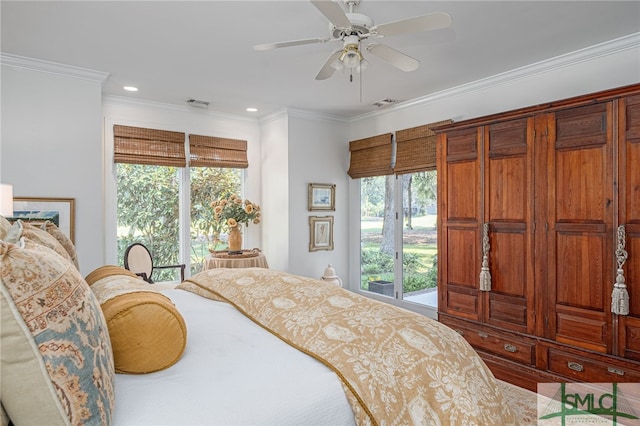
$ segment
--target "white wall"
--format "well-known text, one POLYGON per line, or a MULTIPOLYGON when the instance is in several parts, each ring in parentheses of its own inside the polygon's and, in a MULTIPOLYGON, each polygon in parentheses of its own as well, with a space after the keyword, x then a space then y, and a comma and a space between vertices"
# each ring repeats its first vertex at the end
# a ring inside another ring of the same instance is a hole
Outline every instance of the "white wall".
POLYGON ((79 253, 79 264, 83 275, 104 264, 104 230, 103 221, 105 208, 102 192, 101 81, 107 76, 97 73, 77 78, 8 65, 3 61, 1 73, 2 93, 1 137, 0 144, 0 182, 14 184, 14 197, 75 198, 75 243, 79 253))
POLYGON ((262 173, 261 187, 264 201, 262 205, 262 215, 263 249, 270 268, 287 272, 290 264, 289 259, 290 250, 289 245, 289 182, 288 177, 289 173, 288 166, 288 115, 283 111, 264 120, 261 124, 261 151, 262 173))
POLYGON ((348 168, 348 122, 335 118, 310 114, 299 111, 290 111, 288 131, 289 173, 289 260, 289 271, 296 274, 320 278, 328 264, 332 264, 338 275, 346 279, 348 268, 348 220, 349 216, 348 201, 348 177, 346 173, 348 168), (309 252, 309 216, 334 216, 334 250, 309 252), (308 211, 308 183, 336 184, 335 211, 308 211))

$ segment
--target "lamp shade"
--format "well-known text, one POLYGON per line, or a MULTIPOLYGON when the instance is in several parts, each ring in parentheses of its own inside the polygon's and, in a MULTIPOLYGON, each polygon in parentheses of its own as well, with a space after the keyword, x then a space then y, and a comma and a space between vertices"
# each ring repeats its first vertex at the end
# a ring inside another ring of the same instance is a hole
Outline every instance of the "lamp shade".
POLYGON ((0 184, 0 215, 7 217, 13 216, 13 189, 12 185, 8 184, 0 184))

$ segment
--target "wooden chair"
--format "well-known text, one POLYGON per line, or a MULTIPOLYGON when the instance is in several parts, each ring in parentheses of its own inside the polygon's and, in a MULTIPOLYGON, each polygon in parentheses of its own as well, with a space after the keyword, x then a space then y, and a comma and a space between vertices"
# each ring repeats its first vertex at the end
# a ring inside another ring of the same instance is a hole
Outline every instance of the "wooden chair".
POLYGON ((180 268, 181 283, 184 279, 184 273, 186 265, 182 264, 161 266, 154 266, 152 257, 150 252, 144 244, 136 242, 126 248, 124 255, 124 264, 125 268, 135 273, 149 283, 155 283, 152 279, 152 274, 155 269, 175 269, 180 268))

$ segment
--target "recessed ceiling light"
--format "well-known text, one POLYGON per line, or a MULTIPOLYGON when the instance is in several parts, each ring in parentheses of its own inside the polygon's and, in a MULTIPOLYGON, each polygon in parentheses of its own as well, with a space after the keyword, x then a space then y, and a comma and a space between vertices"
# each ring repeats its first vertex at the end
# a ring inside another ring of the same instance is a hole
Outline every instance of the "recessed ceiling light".
POLYGON ((138 91, 138 88, 133 86, 123 86, 124 90, 134 92, 138 91))
POLYGON ((250 107, 246 108, 246 111, 249 112, 257 112, 258 110, 258 109, 253 107, 250 107))

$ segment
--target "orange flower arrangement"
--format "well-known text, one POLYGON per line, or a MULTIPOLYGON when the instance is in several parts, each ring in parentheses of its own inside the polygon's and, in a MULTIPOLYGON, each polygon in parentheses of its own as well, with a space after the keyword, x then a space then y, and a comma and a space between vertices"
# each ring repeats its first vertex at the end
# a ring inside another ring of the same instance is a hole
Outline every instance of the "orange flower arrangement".
POLYGON ((216 222, 220 223, 230 228, 236 227, 240 223, 246 226, 251 222, 259 225, 261 216, 259 205, 255 204, 248 200, 243 200, 235 194, 231 194, 227 196, 214 201, 211 204, 216 222))

